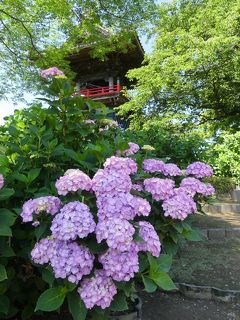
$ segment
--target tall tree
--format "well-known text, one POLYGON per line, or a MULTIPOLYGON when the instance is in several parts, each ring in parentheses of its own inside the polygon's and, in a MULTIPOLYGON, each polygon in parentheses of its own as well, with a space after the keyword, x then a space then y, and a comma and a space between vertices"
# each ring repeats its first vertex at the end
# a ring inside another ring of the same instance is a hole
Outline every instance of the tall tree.
POLYGON ((146 65, 129 72, 129 78, 137 79, 136 92, 130 102, 122 106, 121 113, 130 113, 133 117, 140 114, 146 117, 167 112, 178 113, 186 119, 196 124, 209 122, 226 127, 239 128, 240 118, 240 0, 178 0, 171 3, 160 4, 158 14, 159 19, 154 30, 156 40, 153 53, 146 60, 146 65))
POLYGON ((22 79, 25 84, 32 84, 32 77, 35 73, 37 67, 48 67, 54 64, 66 70, 70 74, 67 61, 63 59, 67 56, 66 55, 78 49, 80 44, 87 43, 91 43, 95 44, 95 49, 94 54, 103 58, 106 51, 116 49, 121 50, 129 40, 128 32, 137 28, 143 27, 144 22, 149 18, 154 11, 154 0, 115 0, 111 1, 103 0, 26 0, 2 0, 0 6, 0 62, 1 72, 0 93, 14 91, 17 84, 23 85, 22 79), (106 28, 112 32, 112 36, 104 37, 104 31, 106 28), (114 36, 117 32, 118 36, 114 36))

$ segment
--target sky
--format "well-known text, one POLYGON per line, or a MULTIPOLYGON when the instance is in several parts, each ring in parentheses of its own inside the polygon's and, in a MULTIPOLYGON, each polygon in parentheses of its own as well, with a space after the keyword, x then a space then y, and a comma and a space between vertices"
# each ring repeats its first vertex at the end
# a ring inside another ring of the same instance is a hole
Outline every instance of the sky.
MULTIPOLYGON (((8 116, 12 114, 13 114, 15 109, 20 109, 26 107, 26 103, 21 102, 13 103, 13 102, 10 98, 7 100, 1 100, 0 103, 0 125, 4 123, 4 117, 8 116)), ((141 42, 144 48, 144 49, 147 53, 151 52, 153 41, 147 41, 147 38, 143 36, 142 38, 141 36, 141 42)), ((24 97, 27 102, 31 102, 34 100, 34 96, 29 93, 26 93, 24 97)), ((165 2, 169 2, 172 0, 156 0, 156 3, 165 2)))

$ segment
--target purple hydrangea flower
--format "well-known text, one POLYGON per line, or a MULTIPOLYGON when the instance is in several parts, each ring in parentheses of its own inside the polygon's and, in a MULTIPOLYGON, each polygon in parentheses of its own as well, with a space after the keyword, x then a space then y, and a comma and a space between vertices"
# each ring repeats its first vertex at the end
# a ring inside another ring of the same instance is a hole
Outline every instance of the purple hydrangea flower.
POLYGON ((51 231, 54 238, 61 240, 75 240, 77 237, 82 238, 87 237, 90 233, 94 232, 96 224, 95 223, 92 215, 88 206, 78 201, 77 201, 67 203, 61 210, 60 213, 56 215, 52 222, 51 231))
POLYGON ((127 220, 123 220, 118 218, 111 218, 111 219, 103 221, 98 223, 96 229, 96 235, 97 241, 99 244, 102 240, 106 240, 109 247, 113 249, 115 249, 119 251, 125 251, 129 249, 133 240, 133 236, 135 232, 134 228, 127 220))
POLYGON ((122 171, 128 174, 135 173, 137 172, 137 166, 136 162, 132 159, 112 156, 106 160, 104 164, 104 168, 112 170, 121 171, 122 171))
POLYGON ((68 281, 76 284, 81 280, 84 275, 90 274, 93 268, 94 257, 92 253, 85 247, 81 246, 74 242, 70 242, 58 241, 53 255, 50 260, 50 263, 53 269, 54 274, 56 278, 68 279, 68 281))
POLYGON ((162 205, 164 211, 164 215, 166 216, 170 216, 174 219, 178 219, 183 220, 190 214, 195 213, 197 210, 196 204, 192 198, 184 192, 180 192, 172 197, 165 200, 162 205))
POLYGON ((3 188, 4 184, 4 178, 2 174, 0 174, 0 190, 3 188))
POLYGON ((140 183, 135 183, 133 184, 132 185, 132 189, 140 192, 144 190, 143 185, 140 183))
POLYGON ((163 161, 154 159, 146 159, 145 161, 144 159, 142 166, 143 166, 143 170, 148 173, 163 172, 165 164, 163 161))
POLYGON ((121 171, 110 170, 106 169, 102 170, 103 169, 99 169, 92 179, 92 188, 96 195, 99 196, 111 194, 112 196, 116 196, 120 193, 129 193, 132 187, 132 183, 130 178, 129 175, 121 171))
POLYGON ((215 192, 214 188, 210 184, 206 184, 199 180, 193 177, 187 177, 189 178, 185 178, 181 181, 180 188, 184 189, 186 193, 188 193, 192 196, 193 196, 197 193, 203 194, 205 196, 213 195, 215 192))
POLYGON ((55 76, 64 76, 64 73, 56 67, 52 67, 41 71, 40 75, 42 76, 40 77, 47 78, 55 76))
POLYGON ((42 265, 48 263, 53 256, 58 242, 57 240, 54 240, 50 238, 44 238, 37 242, 31 252, 31 256, 33 261, 37 264, 41 264, 42 265))
POLYGON ((140 221, 139 223, 138 221, 139 229, 139 236, 144 240, 136 242, 136 245, 137 251, 149 251, 153 256, 158 257, 160 254, 161 248, 161 244, 158 236, 153 226, 148 222, 144 221, 140 221))
POLYGON ((108 308, 112 302, 113 298, 117 292, 117 289, 111 278, 105 275, 105 272, 102 270, 96 270, 95 275, 91 278, 86 278, 81 282, 81 286, 78 290, 78 292, 85 305, 87 309, 92 309, 96 305, 103 309, 108 308))
POLYGON ((98 196, 97 202, 98 210, 98 217, 100 221, 111 218, 115 217, 128 220, 133 220, 136 215, 141 216, 139 215, 149 216, 151 209, 151 207, 147 200, 139 197, 134 196, 129 193, 120 193, 115 196, 108 195, 102 197, 98 196))
POLYGON ((202 162, 194 162, 187 167, 186 171, 186 175, 192 175, 198 178, 208 177, 213 175, 213 171, 211 167, 207 164, 202 162))
POLYGON ((134 273, 138 272, 139 268, 138 255, 136 250, 132 250, 124 252, 116 251, 118 250, 108 249, 108 251, 99 257, 99 262, 102 264, 107 276, 111 276, 114 280, 119 281, 128 281, 132 278, 134 277, 134 273))
POLYGON ((126 156, 132 155, 137 153, 138 152, 140 148, 138 144, 131 142, 129 142, 128 145, 129 145, 129 149, 125 150, 123 154, 126 156))
POLYGON ((153 199, 155 199, 157 201, 164 200, 170 197, 174 194, 173 190, 175 183, 174 181, 170 179, 150 178, 149 179, 145 179, 144 182, 145 190, 150 193, 152 194, 153 199))
POLYGON ((172 163, 168 163, 163 166, 163 171, 162 171, 164 175, 169 176, 181 176, 182 174, 182 173, 180 169, 177 165, 172 163))
POLYGON ((54 215, 58 212, 61 206, 61 202, 59 198, 52 196, 47 196, 43 197, 40 197, 36 199, 31 199, 24 203, 22 210, 21 216, 23 220, 23 222, 29 222, 33 221, 33 214, 38 214, 41 212, 45 212, 49 214, 54 215))
POLYGON ((57 180, 55 185, 59 195, 66 195, 70 192, 75 192, 79 190, 84 190, 89 191, 91 190, 92 184, 90 177, 78 169, 70 169, 65 172, 64 176, 61 177, 57 180))

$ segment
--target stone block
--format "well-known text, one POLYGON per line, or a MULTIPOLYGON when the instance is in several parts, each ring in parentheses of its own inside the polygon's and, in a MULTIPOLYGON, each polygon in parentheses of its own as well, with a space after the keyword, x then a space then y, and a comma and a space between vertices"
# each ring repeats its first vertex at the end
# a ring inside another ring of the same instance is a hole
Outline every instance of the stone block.
POLYGON ((240 238, 240 228, 232 228, 230 229, 226 229, 226 238, 240 238))
POLYGON ((231 197, 232 195, 232 200, 233 200, 240 203, 240 190, 236 190, 232 191, 231 197))
POLYGON ((215 229, 208 229, 208 239, 211 240, 223 240, 225 237, 225 229, 222 229, 219 228, 215 229))

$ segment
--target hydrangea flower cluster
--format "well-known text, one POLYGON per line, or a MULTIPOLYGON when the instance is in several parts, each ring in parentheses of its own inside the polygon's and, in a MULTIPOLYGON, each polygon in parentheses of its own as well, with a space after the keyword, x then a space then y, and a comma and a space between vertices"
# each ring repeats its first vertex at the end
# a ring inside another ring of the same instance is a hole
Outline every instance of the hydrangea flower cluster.
MULTIPOLYGON (((150 203, 144 198, 134 195, 133 190, 140 191, 142 196, 152 196, 153 200, 161 202, 164 216, 181 220, 196 212, 197 208, 194 197, 197 193, 205 196, 213 194, 214 190, 212 186, 203 182, 194 177, 210 174, 207 165, 188 167, 187 174, 196 175, 192 177, 184 177, 179 185, 179 178, 174 181, 174 177, 183 175, 182 171, 174 164, 164 164, 162 160, 152 159, 146 159, 143 163, 143 168, 146 173, 140 176, 143 181, 138 181, 139 175, 133 176, 137 183, 132 183, 131 175, 137 174, 138 166, 134 159, 127 157, 138 151, 139 146, 133 143, 129 143, 129 149, 124 152, 125 157, 113 156, 106 160, 102 169, 98 170, 92 179, 83 172, 77 169, 68 170, 64 175, 57 180, 56 186, 59 196, 82 190, 91 192, 91 202, 94 194, 96 198, 97 213, 93 215, 85 203, 74 200, 62 205, 59 198, 50 196, 27 201, 23 206, 21 216, 24 222, 32 221, 41 212, 46 212, 52 218, 50 229, 51 235, 42 239, 36 243, 31 253, 32 259, 37 264, 49 264, 56 278, 65 279, 78 285, 78 292, 85 305, 89 309, 97 306, 103 309, 108 308, 117 292, 117 287, 114 281, 120 282, 131 280, 139 270, 139 252, 150 252, 152 256, 158 257, 161 251, 161 243, 153 225, 142 219, 150 215, 151 209, 150 203), (144 175, 148 178, 150 173, 160 173, 168 178, 151 177, 143 180, 144 175), (91 243, 99 250, 93 250, 91 243)), ((89 199, 84 195, 83 199, 89 199)))
POLYGON ((81 286, 79 287, 78 292, 85 304, 88 309, 92 309, 96 305, 104 309, 110 306, 114 296, 117 292, 117 289, 111 277, 106 276, 104 271, 100 270, 96 270, 95 275, 91 278, 86 278, 81 282, 81 286))
POLYGON ((2 174, 0 174, 0 190, 3 188, 4 184, 4 178, 2 174))
POLYGON ((42 212, 46 212, 47 214, 54 215, 58 212, 61 206, 61 201, 59 198, 52 196, 46 196, 44 197, 40 197, 36 199, 31 199, 24 203, 22 210, 21 215, 23 222, 29 222, 33 221, 33 214, 37 215, 42 212))
POLYGON ((199 180, 193 177, 187 177, 182 180, 180 186, 182 188, 188 193, 192 196, 193 196, 197 193, 199 193, 205 196, 209 196, 214 194, 215 192, 215 191, 212 185, 208 183, 209 184, 206 184, 199 180))
POLYGON ((164 200, 174 195, 174 189, 175 183, 174 181, 170 179, 150 178, 144 180, 144 186, 146 191, 152 194, 153 199, 157 201, 164 200))
POLYGON ((163 201, 162 205, 164 212, 164 216, 169 216, 173 218, 173 219, 177 219, 184 220, 188 215, 196 212, 197 210, 196 204, 191 196, 188 195, 184 192, 180 192, 180 193, 173 196, 163 201))
POLYGON ((63 207, 60 211, 60 213, 56 215, 52 222, 51 229, 52 234, 56 239, 61 240, 75 240, 77 237, 82 238, 86 237, 91 233, 95 231, 95 227, 96 225, 93 218, 88 206, 78 201, 73 201, 75 202, 70 202, 63 207))
POLYGON ((197 178, 209 177, 213 175, 213 171, 211 167, 207 164, 202 162, 194 162, 187 167, 186 171, 186 175, 192 175, 196 177, 197 178))
POLYGON ((32 258, 35 263, 42 264, 50 263, 56 278, 68 279, 71 283, 77 283, 81 280, 84 275, 89 275, 93 267, 94 257, 90 251, 86 247, 81 246, 74 242, 61 241, 53 239, 44 238, 37 242, 31 253, 32 258))
POLYGON ((140 148, 138 144, 131 142, 129 142, 128 145, 129 145, 129 149, 128 149, 124 151, 124 155, 127 156, 135 154, 139 151, 140 148))
POLYGON ((70 169, 65 172, 64 176, 61 177, 57 180, 55 185, 59 195, 66 195, 70 192, 75 192, 79 190, 83 190, 90 191, 92 186, 91 179, 84 173, 81 170, 77 169, 70 169))
POLYGON ((56 67, 52 67, 41 71, 40 73, 41 77, 46 78, 46 79, 50 77, 57 76, 64 76, 64 73, 56 67))

